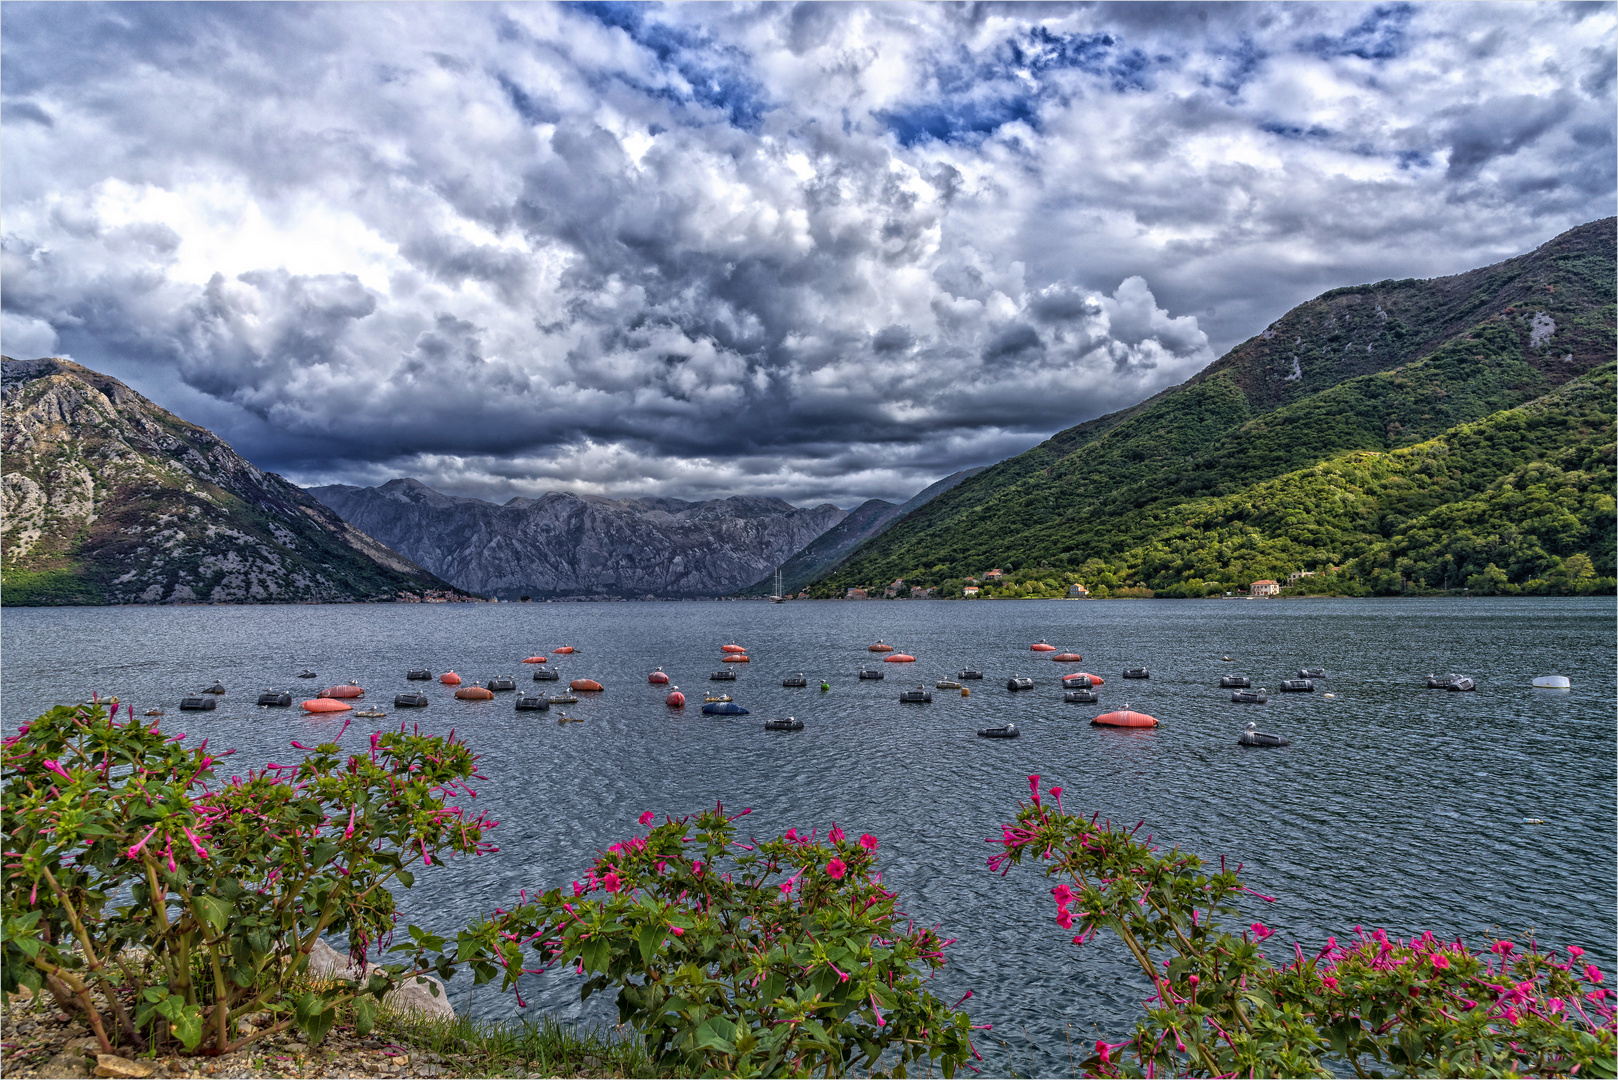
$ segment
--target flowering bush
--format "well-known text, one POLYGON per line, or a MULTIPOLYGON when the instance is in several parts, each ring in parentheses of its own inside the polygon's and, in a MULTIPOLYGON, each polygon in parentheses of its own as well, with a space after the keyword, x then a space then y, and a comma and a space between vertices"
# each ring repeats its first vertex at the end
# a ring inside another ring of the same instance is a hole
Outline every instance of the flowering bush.
POLYGON ((944 946, 935 929, 915 926, 898 910, 876 871, 878 841, 868 834, 852 841, 835 825, 824 838, 790 831, 775 840, 739 842, 732 816, 719 807, 691 818, 671 819, 602 853, 583 880, 551 891, 469 929, 467 947, 497 953, 509 987, 522 973, 564 964, 586 977, 580 997, 614 988, 621 1020, 639 1030, 657 1070, 689 1075, 840 1075, 852 1069, 903 1075, 911 1062, 937 1063, 947 1077, 972 1054, 969 1019, 926 992, 923 976, 942 965, 944 946), (525 945, 538 966, 524 968, 525 945))
POLYGON ((1054 885, 1055 920, 1077 947, 1105 929, 1119 936, 1155 990, 1132 1038, 1116 1045, 1101 1041, 1083 1067, 1096 1075, 1332 1075, 1321 1062, 1328 1055, 1347 1060, 1357 1076, 1378 1075, 1385 1069, 1401 1075, 1614 1075, 1615 1011, 1601 973, 1573 946, 1560 953, 1500 940, 1479 956, 1457 941, 1441 941, 1429 933, 1404 941, 1359 930, 1347 946, 1330 937, 1318 951, 1295 944, 1284 964, 1274 963, 1260 947, 1274 933, 1259 921, 1237 934, 1220 928, 1219 916, 1236 916, 1244 896, 1271 901, 1243 885, 1237 869, 1205 870, 1199 858, 1176 849, 1164 853, 1137 832, 1063 812, 1060 787, 1048 791, 1054 807, 1045 802, 1035 775, 1015 821, 1005 826, 989 866, 1004 873, 1028 857, 1042 862, 1054 885))
MULTIPOLYGON (((106 1051, 114 1039, 144 1047, 145 1035, 213 1053, 232 1050, 295 1025, 317 1042, 335 1021, 337 1006, 351 1001, 361 1028, 368 1028, 382 995, 426 969, 391 964, 362 983, 310 989, 308 953, 324 933, 346 933, 357 961, 394 930, 392 883, 412 884, 411 862, 430 864, 445 854, 493 851, 482 837, 494 822, 470 818, 447 800, 470 791, 476 759, 461 742, 405 730, 372 735, 369 754, 345 754, 334 741, 309 748, 299 764, 270 764, 219 784, 205 740, 194 748, 129 714, 126 724, 98 705, 54 708, 5 741, 3 755, 3 989, 47 987, 65 1006, 80 1009, 106 1051), (273 1017, 260 1031, 238 1035, 239 1018, 264 1011, 273 1017)), ((486 956, 471 958, 480 980, 498 973, 486 956)), ((454 965, 441 955, 435 967, 448 976, 454 965)))

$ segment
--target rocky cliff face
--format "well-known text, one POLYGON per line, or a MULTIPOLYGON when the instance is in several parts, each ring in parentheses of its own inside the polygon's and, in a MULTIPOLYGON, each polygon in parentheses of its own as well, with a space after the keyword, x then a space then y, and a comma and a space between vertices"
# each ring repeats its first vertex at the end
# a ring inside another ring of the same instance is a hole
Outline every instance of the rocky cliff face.
POLYGON ((190 602, 261 602, 465 599, 463 594, 349 525, 301 489, 237 456, 217 435, 180 419, 115 380, 63 359, 3 360, 3 418, 0 423, 4 462, 0 565, 7 605, 190 602))
POLYGON ((656 498, 622 500, 551 492, 537 499, 515 498, 502 505, 441 494, 414 479, 398 479, 373 489, 334 484, 309 491, 349 522, 460 587, 499 598, 590 596, 725 596, 754 582, 844 518, 845 512, 829 503, 802 510, 775 498, 737 497, 698 503, 656 498))

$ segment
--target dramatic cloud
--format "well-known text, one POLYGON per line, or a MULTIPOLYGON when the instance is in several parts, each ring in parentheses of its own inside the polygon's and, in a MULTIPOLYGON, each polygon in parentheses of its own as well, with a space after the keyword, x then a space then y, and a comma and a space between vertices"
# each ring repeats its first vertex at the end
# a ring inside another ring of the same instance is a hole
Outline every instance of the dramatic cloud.
POLYGON ((557 488, 618 494, 777 494, 796 501, 907 496, 943 474, 1020 451, 1047 434, 1176 384, 1293 305, 1329 287, 1385 277, 1447 274, 1520 252, 1575 224, 1615 212, 1614 5, 501 5, 7 5, 3 31, 3 345, 9 356, 66 352, 222 433, 253 460, 302 482, 375 482, 406 474, 450 490, 499 498, 557 488))

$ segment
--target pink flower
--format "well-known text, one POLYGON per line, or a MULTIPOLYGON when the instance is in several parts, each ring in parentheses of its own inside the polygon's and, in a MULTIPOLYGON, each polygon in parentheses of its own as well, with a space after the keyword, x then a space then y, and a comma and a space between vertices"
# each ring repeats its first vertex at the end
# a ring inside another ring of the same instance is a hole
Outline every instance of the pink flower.
POLYGON ((826 869, 829 876, 834 879, 840 880, 845 876, 846 870, 846 864, 839 858, 833 857, 827 865, 826 869))
POLYGON ((1335 991, 1338 989, 1339 984, 1337 979, 1331 976, 1324 976, 1322 979, 1323 984, 1329 989, 1335 991))
POLYGON ((878 839, 872 835, 867 833, 862 835, 859 841, 859 845, 867 851, 875 851, 878 846, 878 839))
POLYGON ((72 778, 70 774, 55 760, 45 760, 42 764, 46 768, 67 780, 71 782, 72 778))
POLYGON ((1433 968, 1437 970, 1447 970, 1451 966, 1446 956, 1440 952, 1433 952, 1430 957, 1433 968))
POLYGON ((1065 906, 1071 902, 1073 898, 1073 894, 1069 886, 1065 883, 1060 883, 1051 890, 1053 897, 1059 906, 1065 906))
POLYGON ((1585 966, 1584 973, 1586 978, 1593 983, 1600 983, 1604 980, 1602 974, 1595 965, 1591 964, 1585 966))
POLYGON ((1061 796, 1064 789, 1059 786, 1054 786, 1048 790, 1055 801, 1060 811, 1061 808, 1061 796))
POLYGON ((1490 951, 1502 956, 1508 955, 1514 948, 1513 942, 1507 941, 1497 941, 1491 946, 1490 951))
POLYGON ((1031 793, 1031 800, 1036 806, 1040 804, 1039 783, 1041 778, 1038 774, 1028 776, 1028 781, 1031 793))
POLYGON ((1554 998, 1549 998, 1546 1002, 1546 1006, 1551 1012, 1556 1013, 1562 1012, 1565 1008, 1566 1004, 1562 999, 1554 998))
POLYGON ((843 830, 834 823, 828 834, 828 839, 835 844, 841 843, 844 839, 845 835, 843 830))
POLYGON ((1254 922, 1250 928, 1255 937, 1259 940, 1263 940, 1273 935, 1273 931, 1264 926, 1262 923, 1254 922))
POLYGON ((670 928, 671 932, 676 936, 683 936, 684 931, 681 927, 676 926, 671 923, 670 928))
POLYGON ((653 812, 649 810, 642 813, 638 818, 639 822, 642 826, 648 825, 654 820, 655 816, 653 812))
POLYGON ((791 841, 798 841, 798 836, 796 828, 790 828, 784 835, 784 839, 791 841))
POLYGON ((1566 950, 1570 956, 1576 960, 1584 954, 1585 950, 1577 946, 1568 946, 1566 950))
POLYGON ((1200 980, 1199 976, 1195 974, 1191 974, 1188 978, 1189 984, 1193 987, 1199 985, 1200 980))
POLYGON ((1074 917, 1066 907, 1059 907, 1056 920, 1063 929, 1071 929, 1074 921, 1074 917))
POLYGON ((619 891, 621 887, 621 880, 617 874, 613 871, 609 871, 603 878, 603 883, 606 890, 610 893, 615 893, 619 891))

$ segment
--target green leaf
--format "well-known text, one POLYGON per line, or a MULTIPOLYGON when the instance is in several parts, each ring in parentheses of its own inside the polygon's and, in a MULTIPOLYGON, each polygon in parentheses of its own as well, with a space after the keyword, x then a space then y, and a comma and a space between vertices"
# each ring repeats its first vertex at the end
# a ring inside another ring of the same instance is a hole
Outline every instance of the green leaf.
POLYGON ((231 905, 221 898, 204 894, 193 898, 193 911, 197 918, 212 929, 216 934, 222 933, 229 923, 231 912, 231 905))
POLYGON ((357 1036, 364 1037, 371 1031, 374 1025, 376 1016, 376 999, 369 996, 362 996, 355 999, 353 1003, 353 1008, 355 1019, 355 1031, 357 1036))
POLYGON ((407 888, 412 887, 414 882, 414 874, 408 870, 400 869, 395 875, 397 880, 407 888))
POLYGON ((316 868, 321 867, 330 861, 340 850, 339 846, 329 841, 321 841, 312 846, 308 852, 308 859, 311 866, 316 868))
POLYGON ((196 1049, 202 1038, 202 1019, 200 1007, 189 1006, 184 1008, 178 1018, 171 1023, 171 1031, 188 1051, 196 1049))
POLYGON ((656 924, 650 924, 642 927, 638 935, 637 940, 644 965, 650 965, 655 957, 660 943, 665 936, 665 932, 662 927, 656 924))

